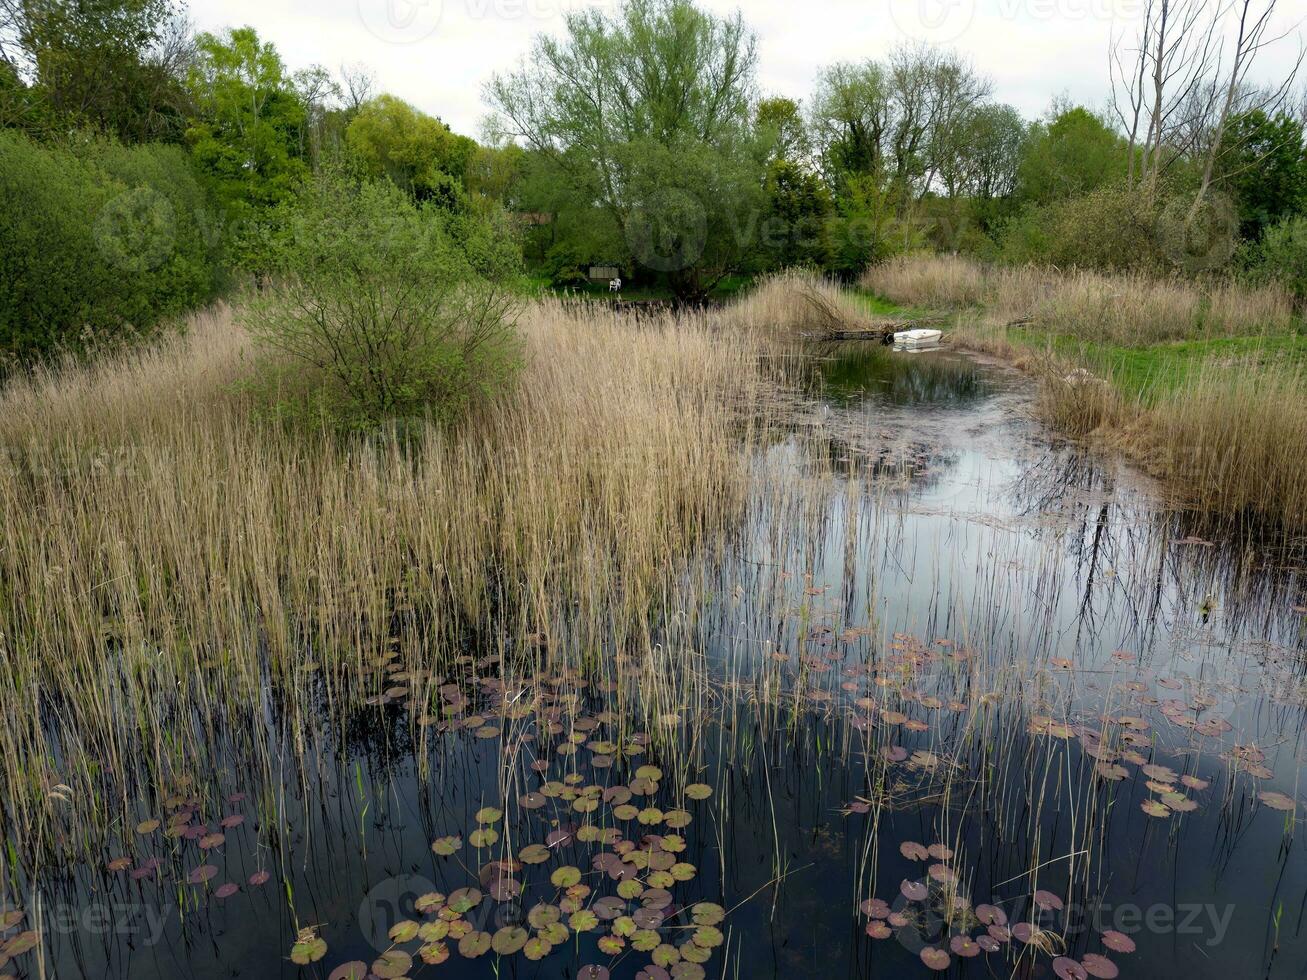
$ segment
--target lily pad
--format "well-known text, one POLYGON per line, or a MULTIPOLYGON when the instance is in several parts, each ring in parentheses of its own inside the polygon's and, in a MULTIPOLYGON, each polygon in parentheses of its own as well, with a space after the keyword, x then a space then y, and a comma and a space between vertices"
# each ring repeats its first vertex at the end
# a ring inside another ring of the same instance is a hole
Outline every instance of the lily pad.
POLYGON ((365 980, 369 971, 368 965, 362 961, 351 961, 338 966, 328 975, 328 980, 365 980))
POLYGON ((491 945, 495 953, 502 956, 512 955, 522 950, 530 937, 527 931, 521 927, 507 926, 498 930, 492 938, 491 945))
POLYGON ((467 934, 459 940, 458 947, 460 954, 466 958, 476 958, 491 950, 492 938, 489 933, 475 931, 467 934))
POLYGON ((408 953, 398 949, 385 952, 372 964, 372 973, 382 980, 396 980, 407 975, 412 966, 412 956, 408 953))
POLYGON ((1136 944, 1130 937, 1118 931, 1112 930, 1103 931, 1102 938, 1104 946, 1115 952, 1128 954, 1136 951, 1136 944))
POLYGON ((936 971, 947 970, 951 962, 951 956, 946 952, 938 948, 926 946, 919 954, 922 961, 929 969, 936 971))
POLYGON ((1081 964, 1088 975, 1103 980, 1112 980, 1119 976, 1119 970, 1115 963, 1100 954, 1088 953, 1081 958, 1081 964))
POLYGON ((292 962, 298 965, 307 965, 321 960, 327 952, 327 943, 313 933, 309 932, 301 935, 292 948, 290 956, 292 962))

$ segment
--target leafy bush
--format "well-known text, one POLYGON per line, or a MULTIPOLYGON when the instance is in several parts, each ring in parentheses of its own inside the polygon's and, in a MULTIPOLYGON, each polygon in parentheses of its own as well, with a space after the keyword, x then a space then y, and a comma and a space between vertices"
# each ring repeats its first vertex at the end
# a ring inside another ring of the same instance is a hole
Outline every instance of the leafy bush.
POLYGON ((514 304, 505 281, 510 250, 496 244, 493 226, 474 227, 470 216, 455 218, 433 207, 419 205, 388 181, 356 183, 336 175, 323 175, 310 184, 290 208, 276 250, 277 285, 252 304, 245 321, 258 341, 288 356, 295 376, 301 379, 316 406, 347 424, 369 425, 426 411, 448 419, 509 382, 519 363, 519 344, 514 325, 514 304))
POLYGON ((204 223, 204 198, 182 150, 157 144, 125 147, 100 139, 65 147, 40 146, 16 132, 0 132, 0 351, 24 361, 62 351, 79 351, 89 342, 110 342, 146 332, 163 320, 202 303, 212 296, 218 272, 204 223))
POLYGON ((1247 259, 1252 277, 1261 282, 1274 282, 1289 290, 1300 300, 1307 300, 1307 216, 1299 216, 1286 219, 1267 229, 1261 242, 1248 248, 1247 259))
POLYGON ((1158 237, 1158 212, 1148 204, 1143 195, 1116 186, 1099 189, 1084 195, 1044 206, 1029 206, 1005 225, 1000 236, 1002 259, 1013 264, 1041 264, 1102 270, 1164 270, 1168 265, 1163 242, 1158 237))

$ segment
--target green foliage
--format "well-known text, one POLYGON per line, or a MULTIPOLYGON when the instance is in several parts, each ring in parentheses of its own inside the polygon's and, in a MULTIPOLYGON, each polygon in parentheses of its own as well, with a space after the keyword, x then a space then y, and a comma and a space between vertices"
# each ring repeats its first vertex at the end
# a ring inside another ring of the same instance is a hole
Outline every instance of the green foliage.
POLYGON ((130 142, 181 140, 188 103, 178 73, 185 51, 183 22, 171 0, 29 0, 9 5, 15 20, 11 27, 23 67, 32 80, 31 99, 20 125, 35 133, 81 127, 92 128, 130 142))
POLYGON ((1288 217, 1266 229, 1261 241, 1249 247, 1247 258, 1251 275, 1255 280, 1276 282, 1293 292, 1300 300, 1307 300, 1307 216, 1288 217))
POLYGON ((290 398, 282 407, 314 406, 349 424, 368 425, 429 411, 441 418, 454 419, 477 400, 493 395, 511 380, 521 358, 509 284, 486 275, 507 272, 493 243, 497 229, 450 228, 451 217, 435 207, 419 205, 389 181, 353 182, 333 174, 314 180, 287 210, 285 227, 276 250, 278 285, 251 306, 246 323, 264 345, 289 357, 290 398))
POLYGON ((760 134, 770 147, 770 161, 806 162, 812 154, 811 140, 798 103, 791 99, 782 97, 774 97, 760 101, 756 113, 756 125, 760 134))
POLYGON ((466 177, 471 159, 475 156, 476 144, 464 137, 456 135, 438 119, 428 116, 396 97, 383 94, 361 106, 346 130, 346 143, 366 174, 372 177, 386 177, 419 200, 449 196, 448 177, 461 183, 466 177))
POLYGON ((1307 209, 1307 146, 1304 142, 1303 124, 1290 116, 1269 117, 1259 109, 1233 119, 1223 139, 1218 161, 1220 186, 1235 198, 1239 207, 1242 237, 1258 239, 1266 228, 1307 209))
POLYGON ((24 360, 136 335, 211 298, 217 274, 205 216, 203 195, 183 151, 176 147, 150 144, 127 148, 104 140, 87 140, 71 148, 42 147, 16 132, 0 132, 0 351, 24 360))
POLYGON ((499 111, 499 129, 526 139, 568 192, 553 209, 529 204, 530 210, 588 214, 598 205, 619 232, 623 265, 637 264, 651 275, 665 277, 677 294, 686 298, 703 296, 716 281, 743 264, 754 245, 746 226, 759 215, 766 150, 754 132, 751 104, 757 45, 739 15, 723 20, 697 9, 690 0, 626 0, 614 16, 592 9, 567 16, 565 39, 541 36, 523 69, 495 79, 487 92, 499 111))
POLYGON ((762 255, 767 267, 773 269, 801 265, 823 268, 829 267, 832 256, 830 236, 834 207, 831 196, 817 175, 786 159, 779 159, 771 164, 768 169, 765 189, 766 201, 760 241, 762 255))
POLYGON ((263 212, 288 199, 308 173, 302 137, 307 112, 273 45, 261 42, 253 28, 240 28, 222 37, 204 33, 196 39, 197 55, 186 82, 199 112, 187 134, 197 166, 210 182, 214 195, 235 227, 235 256, 239 261, 246 253, 240 237, 253 231, 263 212))
POLYGON ((1105 270, 1145 269, 1162 270, 1170 267, 1165 242, 1159 234, 1160 207, 1148 203, 1145 195, 1129 191, 1118 184, 1042 206, 1030 205, 1003 227, 1000 244, 1002 257, 1007 261, 1019 264, 1031 263, 1105 270))
POLYGON ((1122 177, 1127 170, 1128 150, 1119 137, 1107 122, 1082 106, 1061 111, 1049 124, 1036 124, 1032 129, 1017 173, 1017 194, 1023 202, 1045 205, 1082 196, 1122 177))
POLYGON ((845 182, 844 192, 836 201, 837 218, 830 226, 831 257, 830 270, 845 280, 856 278, 869 266, 903 253, 921 248, 925 243, 919 229, 898 217, 893 193, 872 175, 850 175, 845 182))

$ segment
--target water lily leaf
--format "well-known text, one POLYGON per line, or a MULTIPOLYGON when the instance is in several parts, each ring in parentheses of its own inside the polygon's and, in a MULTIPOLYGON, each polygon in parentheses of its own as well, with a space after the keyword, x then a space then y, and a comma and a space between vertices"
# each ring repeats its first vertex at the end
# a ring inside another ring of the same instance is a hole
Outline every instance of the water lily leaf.
POLYGON ((434 841, 431 848, 434 853, 440 856, 451 856, 462 847, 463 842, 460 836, 453 835, 440 838, 434 841))
POLYGON ((1055 958, 1052 963, 1053 972, 1062 980, 1087 980, 1088 974, 1081 964, 1075 960, 1065 956, 1055 958))
POLYGON ((699 926, 714 926, 720 924, 725 916, 725 911, 722 906, 713 903, 701 902, 693 906, 690 910, 692 919, 699 926))
POLYGON ((1275 810, 1286 812, 1290 812, 1296 810, 1296 803, 1293 799, 1282 793, 1276 792, 1260 792, 1257 797, 1268 807, 1275 810))
POLYGON ((1103 980, 1115 980, 1119 975, 1119 969, 1111 960, 1099 954, 1087 953, 1081 958, 1081 964, 1088 975, 1103 980))
POLYGON ((650 952, 659 946, 661 942, 660 938, 657 932, 649 929, 639 929, 630 937, 632 948, 642 952, 650 952))
POLYGON ((526 864, 533 865, 544 863, 548 860, 551 854, 548 848, 540 844, 534 844, 524 847, 519 854, 519 859, 526 864))
POLYGON ((293 945, 290 956, 292 962, 298 965, 307 965, 321 960, 327 952, 327 945, 325 941, 315 935, 310 934, 301 938, 293 945))
POLYGON ((594 913, 588 910, 583 909, 573 913, 569 918, 568 923, 569 928, 575 933, 581 933, 590 931, 594 929, 598 926, 598 918, 594 913))
POLYGON ((1136 949, 1136 944, 1130 937, 1118 931, 1112 930, 1103 931, 1102 938, 1103 944, 1110 950, 1120 953, 1133 953, 1136 949))
POLYGON ((351 961, 338 966, 328 975, 328 980, 365 980, 369 971, 368 965, 362 961, 351 961))
POLYGON ((705 949, 711 949, 721 945, 724 940, 723 932, 713 926, 700 926, 694 933, 692 937, 693 943, 705 949))
POLYGON ((447 908, 460 915, 464 914, 479 905, 484 897, 477 888, 463 887, 450 893, 447 903, 447 908))
POLYGON ((928 946, 922 949, 919 955, 923 963, 930 969, 936 971, 947 970, 951 962, 951 956, 946 952, 940 949, 928 946))
POLYGON ((904 897, 911 901, 922 901, 928 896, 928 888, 926 884, 921 882, 905 880, 901 882, 900 890, 904 897))
POLYGON ((528 940, 523 949, 524 956, 531 961, 538 961, 549 955, 552 950, 552 945, 547 939, 537 936, 528 940))
POLYGON ((909 841, 902 842, 899 848, 902 855, 909 860, 920 861, 925 861, 930 857, 928 849, 920 843, 909 841))
POLYGON ((562 888, 567 888, 577 884, 581 878, 581 873, 579 869, 573 866, 564 866, 555 870, 552 874, 550 880, 555 887, 562 888))
POLYGON ((442 920, 434 920, 422 924, 418 931, 418 940, 428 944, 435 943, 446 938, 449 933, 449 923, 442 920))
POLYGON ((382 980, 396 980, 407 975, 412 966, 412 958, 410 954, 400 950, 390 950, 383 953, 372 965, 372 973, 382 980))
POLYGON ((411 920, 404 920, 397 923, 390 929, 388 934, 391 941, 398 943, 408 943, 417 937, 420 928, 419 923, 411 920))
POLYGON ((447 944, 440 941, 432 941, 424 944, 418 950, 418 955, 427 965, 438 965, 447 961, 451 954, 447 944))
POLYGON ((460 954, 466 958, 477 958, 490 950, 492 941, 490 933, 475 931, 470 932, 459 940, 458 947, 460 954))
POLYGON ((492 938, 491 945, 495 953, 502 956, 512 955, 522 950, 530 936, 526 930, 516 926, 507 926, 498 930, 492 938))
POLYGON ((537 930, 543 929, 552 924, 560 921, 561 913, 557 906, 546 904, 537 904, 528 912, 528 923, 537 930))

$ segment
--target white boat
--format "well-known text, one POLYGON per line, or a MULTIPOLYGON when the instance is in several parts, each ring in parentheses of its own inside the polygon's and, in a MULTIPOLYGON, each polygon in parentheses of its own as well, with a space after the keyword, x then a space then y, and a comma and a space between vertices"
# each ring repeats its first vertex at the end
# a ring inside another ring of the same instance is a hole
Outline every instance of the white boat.
POLYGON ((935 329, 914 329, 895 333, 893 339, 896 346, 912 349, 920 349, 939 345, 943 336, 943 331, 935 329))

